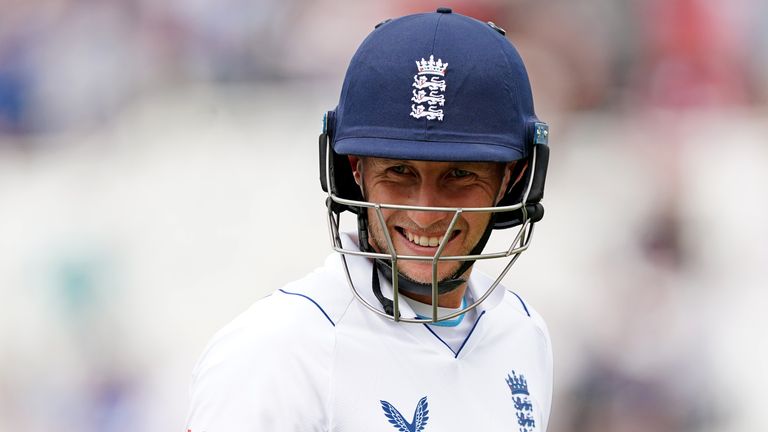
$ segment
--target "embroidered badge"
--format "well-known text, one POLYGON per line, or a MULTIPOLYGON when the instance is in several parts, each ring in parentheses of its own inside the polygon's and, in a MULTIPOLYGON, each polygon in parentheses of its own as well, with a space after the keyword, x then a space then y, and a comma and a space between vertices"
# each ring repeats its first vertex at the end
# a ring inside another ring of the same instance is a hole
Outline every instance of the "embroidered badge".
POLYGON ((441 59, 435 61, 433 55, 430 55, 429 60, 421 59, 421 61, 416 61, 418 72, 414 76, 413 91, 411 116, 417 119, 424 117, 428 120, 434 120, 443 121, 443 109, 439 108, 444 106, 445 100, 444 92, 446 88, 446 84, 444 78, 448 63, 443 63, 441 59))
POLYGON ((382 400, 380 402, 386 417, 391 424, 400 432, 423 432, 428 419, 428 407, 427 398, 426 396, 420 399, 414 412, 412 421, 409 424, 402 415, 393 405, 386 401, 382 400))
POLYGON ((514 404, 518 421, 519 432, 533 432, 535 429, 535 422, 533 416, 533 405, 531 401, 526 378, 522 374, 516 375, 514 369, 506 379, 512 395, 512 400, 514 404))

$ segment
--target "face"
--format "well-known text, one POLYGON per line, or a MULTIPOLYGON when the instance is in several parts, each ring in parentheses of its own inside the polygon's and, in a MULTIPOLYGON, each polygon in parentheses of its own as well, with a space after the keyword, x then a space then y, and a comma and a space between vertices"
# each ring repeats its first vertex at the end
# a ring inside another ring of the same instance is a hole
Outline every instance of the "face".
MULTIPOLYGON (((417 206, 442 207, 492 207, 500 200, 509 181, 512 164, 472 162, 435 162, 400 160, 367 157, 361 158, 349 156, 356 182, 362 187, 364 196, 368 202, 417 206)), ((454 216, 454 212, 440 212, 382 209, 385 225, 381 225, 375 209, 368 209, 369 243, 377 252, 388 253, 387 241, 384 232, 388 232, 398 255, 434 256, 454 216)), ((448 237, 442 256, 467 255, 480 240, 490 220, 490 213, 462 213, 448 237)), ((432 262, 426 261, 400 260, 398 264, 399 271, 418 282, 432 283, 432 262)), ((462 263, 457 261, 445 261, 438 264, 438 281, 453 276, 462 263)))

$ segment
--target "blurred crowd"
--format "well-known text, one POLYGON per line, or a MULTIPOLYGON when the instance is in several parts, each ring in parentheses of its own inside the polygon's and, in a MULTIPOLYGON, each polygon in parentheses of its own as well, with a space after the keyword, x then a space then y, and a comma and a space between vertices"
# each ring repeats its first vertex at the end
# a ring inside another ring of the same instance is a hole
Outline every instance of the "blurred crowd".
MULTIPOLYGON (((381 2, 282 0, 175 0, 160 2, 144 0, 48 0, 29 2, 5 0, 0 15, 0 132, 26 134, 104 122, 134 98, 162 87, 187 82, 233 83, 237 82, 311 80, 337 76, 358 40, 347 37, 350 33, 361 34, 380 18, 436 8, 440 1, 405 1, 381 2)), ((764 104, 768 98, 768 6, 760 0, 737 0, 725 3, 709 0, 590 0, 578 1, 485 0, 449 2, 455 9, 480 19, 499 21, 528 58, 541 99, 548 98, 565 110, 606 109, 629 104, 673 107, 764 104)))
MULTIPOLYGON (((762 377, 745 390, 737 380, 751 375, 739 370, 740 348, 763 344, 748 339, 731 340, 743 327, 755 329, 750 308, 723 328, 712 316, 766 300, 756 290, 768 282, 764 269, 768 234, 758 218, 768 216, 762 183, 768 121, 768 2, 757 0, 477 0, 473 1, 233 0, 46 0, 34 1, 0 0, 0 172, 0 205, 11 206, 29 200, 54 201, 70 195, 53 186, 49 195, 19 183, 37 166, 56 172, 71 156, 48 160, 39 147, 82 150, 71 137, 88 137, 85 160, 113 144, 109 131, 125 114, 143 110, 164 119, 163 111, 189 108, 178 97, 191 89, 251 99, 262 119, 233 120, 227 136, 265 146, 281 132, 267 129, 292 125, 265 121, 271 111, 288 112, 315 134, 315 104, 333 105, 346 64, 362 38, 382 19, 444 7, 500 25, 521 52, 531 76, 538 113, 555 131, 548 214, 538 235, 544 237, 522 278, 551 328, 556 351, 556 391, 550 432, 636 432, 740 431, 768 426, 765 416, 747 403, 765 383, 762 377), (254 131, 249 137, 236 136, 238 128, 254 131), (561 267, 562 277, 541 275, 561 267), (158 95, 167 95, 176 102, 167 106, 158 95)), ((0 291, 12 305, 0 320, 0 430, 124 431, 182 429, 186 395, 178 380, 159 378, 174 362, 157 365, 148 351, 170 341, 144 343, 151 319, 138 313, 121 320, 120 310, 136 306, 125 258, 106 241, 94 248, 62 247, 50 262, 33 265, 22 260, 26 236, 45 245, 36 235, 23 233, 0 249, 0 291), (55 288, 30 295, 25 277, 41 271, 55 288), (24 334, 57 341, 46 349, 24 345, 24 334), (57 369, 58 361, 78 368, 57 369)), ((181 146, 158 151, 149 171, 198 180, 191 168, 175 165, 181 146)), ((220 322, 195 325, 191 316, 183 357, 193 359, 220 322)), ((279 163, 298 143, 281 153, 236 149, 219 162, 223 173, 243 154, 279 163)), ((0 219, 0 234, 30 227, 9 208, 0 219)), ((197 135, 197 113, 182 120, 185 139, 197 135)), ((222 156, 194 147, 201 166, 222 156)), ((220 229, 220 219, 211 216, 198 226, 220 229)), ((140 136, 161 134, 156 145, 163 146, 162 125, 140 136)), ((121 164, 130 165, 136 156, 121 153, 121 164)), ((238 280, 245 286, 256 276, 245 273, 238 280)), ((59 206, 43 206, 54 219, 59 206)), ((241 179, 257 178, 244 166, 241 179)), ((119 196, 121 184, 105 191, 119 196)), ((258 219, 238 220, 243 228, 258 219)), ((248 196, 236 189, 233 200, 248 196)), ((164 197, 153 204, 174 203, 164 197)), ((279 286, 260 288, 264 294, 279 286)))

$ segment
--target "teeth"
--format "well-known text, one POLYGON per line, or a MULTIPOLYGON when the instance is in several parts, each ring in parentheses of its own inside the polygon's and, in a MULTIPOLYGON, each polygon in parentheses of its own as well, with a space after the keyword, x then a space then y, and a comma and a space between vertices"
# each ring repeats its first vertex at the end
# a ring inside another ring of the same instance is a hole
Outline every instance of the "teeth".
POLYGON ((428 247, 435 247, 439 246, 442 240, 442 237, 433 237, 421 236, 415 235, 408 231, 404 231, 408 240, 412 242, 421 246, 428 247))

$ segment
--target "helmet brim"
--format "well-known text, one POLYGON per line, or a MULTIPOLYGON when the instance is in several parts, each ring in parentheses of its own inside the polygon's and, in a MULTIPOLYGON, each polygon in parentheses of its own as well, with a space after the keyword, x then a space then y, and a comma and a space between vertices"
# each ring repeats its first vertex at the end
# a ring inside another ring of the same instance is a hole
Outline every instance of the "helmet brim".
POLYGON ((387 138, 363 137, 346 137, 337 140, 334 144, 333 149, 337 154, 387 158, 402 160, 442 161, 491 162, 510 162, 522 159, 526 157, 519 149, 499 144, 416 140, 407 140, 387 138))

